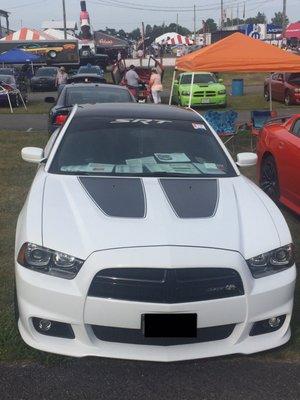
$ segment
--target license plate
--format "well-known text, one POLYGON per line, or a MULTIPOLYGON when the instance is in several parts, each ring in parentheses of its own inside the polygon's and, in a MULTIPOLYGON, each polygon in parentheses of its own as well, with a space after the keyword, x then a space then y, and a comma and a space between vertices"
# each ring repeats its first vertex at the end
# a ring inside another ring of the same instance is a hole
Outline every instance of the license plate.
POLYGON ((186 314, 159 314, 144 314, 142 317, 142 325, 145 338, 146 337, 181 337, 192 338, 197 337, 197 314, 192 313, 186 314))
POLYGON ((202 100, 202 104, 209 104, 210 103, 210 99, 209 98, 205 98, 203 99, 202 100))

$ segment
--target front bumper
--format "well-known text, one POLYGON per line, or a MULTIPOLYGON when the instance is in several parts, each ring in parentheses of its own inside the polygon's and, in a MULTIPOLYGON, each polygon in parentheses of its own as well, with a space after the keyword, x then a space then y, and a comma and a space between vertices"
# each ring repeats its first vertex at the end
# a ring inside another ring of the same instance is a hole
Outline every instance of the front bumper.
POLYGON ((239 353, 248 354, 274 348, 287 342, 290 337, 290 321, 293 303, 293 296, 296 274, 294 267, 272 276, 255 280, 251 275, 246 263, 238 252, 185 247, 150 247, 146 248, 121 249, 95 252, 88 258, 76 278, 70 281, 49 276, 28 270, 16 264, 16 282, 20 317, 18 324, 21 336, 28 345, 44 351, 78 357, 93 356, 156 361, 175 361, 208 357, 239 353), (86 296, 93 277, 103 268, 127 267, 162 268, 198 268, 204 265, 209 268, 229 266, 239 272, 243 282, 245 294, 241 296, 196 302, 173 304, 150 303, 91 297, 86 296), (141 329, 141 316, 148 313, 197 313, 198 328, 205 328, 231 324, 235 325, 232 333, 225 339, 205 342, 170 346, 145 345, 114 342, 98 339, 91 326, 102 326, 114 328, 141 329), (41 318, 71 324, 76 339, 66 339, 42 335, 35 330, 32 321, 33 317, 41 318), (249 336, 253 323, 279 315, 287 315, 283 326, 275 332, 254 336, 249 336))
MULTIPOLYGON (((205 107, 215 105, 226 105, 227 101, 227 96, 226 94, 224 95, 220 95, 208 97, 200 97, 192 96, 191 106, 203 106, 205 107)), ((180 99, 182 107, 183 106, 188 106, 189 104, 189 96, 185 96, 181 95, 180 99)))

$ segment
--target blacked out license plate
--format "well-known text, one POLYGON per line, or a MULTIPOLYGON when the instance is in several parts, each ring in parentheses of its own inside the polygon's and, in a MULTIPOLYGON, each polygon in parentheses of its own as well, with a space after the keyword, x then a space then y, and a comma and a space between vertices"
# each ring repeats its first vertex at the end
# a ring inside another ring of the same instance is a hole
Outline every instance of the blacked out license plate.
POLYGON ((181 337, 192 338, 197 337, 197 313, 179 314, 161 314, 157 313, 155 314, 144 314, 142 317, 142 326, 145 337, 181 337))

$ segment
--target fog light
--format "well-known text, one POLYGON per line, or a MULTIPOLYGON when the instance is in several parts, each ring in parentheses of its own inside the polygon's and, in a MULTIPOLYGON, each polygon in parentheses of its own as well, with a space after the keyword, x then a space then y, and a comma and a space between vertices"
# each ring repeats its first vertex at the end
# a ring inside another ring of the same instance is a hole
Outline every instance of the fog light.
POLYGON ((273 332, 279 330, 283 325, 285 321, 286 317, 286 315, 282 315, 282 316, 273 317, 268 319, 259 321, 254 323, 250 332, 249 336, 254 336, 273 332))
POLYGON ((50 320, 41 319, 39 322, 39 329, 44 332, 46 332, 50 330, 52 326, 52 324, 50 320))
POLYGON ((37 332, 43 335, 63 338, 68 339, 74 339, 75 337, 72 327, 70 324, 38 318, 33 317, 32 322, 34 327, 37 332))
POLYGON ((281 322, 281 318, 279 317, 272 317, 274 318, 270 318, 268 321, 270 327, 273 328, 278 328, 280 326, 281 322))

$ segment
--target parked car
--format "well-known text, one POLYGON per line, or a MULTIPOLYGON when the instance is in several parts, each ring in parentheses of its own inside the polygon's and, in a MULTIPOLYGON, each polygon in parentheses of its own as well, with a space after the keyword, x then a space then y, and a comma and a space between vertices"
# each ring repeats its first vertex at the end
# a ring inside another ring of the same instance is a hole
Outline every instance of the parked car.
MULTIPOLYGON (((247 354, 274 348, 287 342, 290 337, 290 323, 296 274, 292 241, 288 227, 280 211, 264 192, 242 175, 223 144, 200 115, 192 111, 166 105, 110 104, 76 106, 61 130, 52 135, 45 149, 29 147, 22 150, 23 160, 40 165, 18 220, 15 243, 16 311, 20 334, 28 345, 44 351, 79 357, 97 356, 158 361, 175 361, 239 353, 247 354)), ((240 153, 237 157, 239 167, 254 165, 258 157, 252 153, 240 153)))
MULTIPOLYGON (((194 82, 192 88, 192 93, 191 106, 200 106, 215 105, 223 107, 226 107, 227 103, 227 99, 226 88, 223 84, 221 79, 217 79, 214 73, 207 72, 198 72, 194 74, 194 82)), ((189 105, 192 77, 192 73, 181 73, 178 77, 174 84, 173 98, 175 102, 182 106, 187 106, 189 105)))
POLYGON ((56 67, 41 67, 36 71, 35 76, 31 78, 30 83, 31 90, 34 91, 40 90, 41 91, 47 91, 56 90, 56 86, 55 83, 58 70, 58 68, 56 67))
MULTIPOLYGON (((82 83, 78 84, 69 84, 64 86, 57 99, 56 103, 49 113, 48 122, 48 132, 51 134, 65 122, 70 112, 75 104, 86 104, 109 103, 136 102, 136 101, 128 89, 123 87, 105 84, 93 84, 91 83, 87 84, 82 83)), ((55 97, 46 97, 45 101, 49 103, 55 103, 55 97)))
POLYGON ((81 73, 83 74, 78 73, 73 75, 68 78, 68 83, 106 83, 106 78, 105 80, 104 76, 92 73, 81 73))
POLYGON ((104 78, 104 71, 100 66, 94 65, 86 65, 84 66, 80 66, 80 68, 78 70, 78 74, 95 74, 100 76, 104 78))
POLYGON ((266 100, 270 100, 270 83, 271 85, 272 95, 272 99, 283 102, 288 106, 294 104, 300 104, 300 73, 273 73, 272 76, 266 79, 264 85, 264 95, 266 100))
POLYGON ((7 94, 2 91, 1 88, 3 88, 7 91, 9 92, 10 99, 13 106, 18 107, 23 104, 19 94, 17 93, 16 92, 16 88, 20 92, 22 97, 23 97, 24 102, 27 103, 28 99, 28 94, 27 87, 25 83, 21 81, 17 81, 15 77, 12 75, 0 75, 0 105, 8 105, 9 103, 8 99, 7 94))
POLYGON ((17 76, 17 73, 15 69, 13 68, 6 67, 2 67, 1 69, 0 67, 0 75, 10 75, 17 76))
POLYGON ((291 117, 278 118, 270 121, 265 124, 260 133, 257 147, 258 161, 259 159, 258 167, 259 182, 262 189, 276 202, 281 202, 298 214, 300 214, 300 117, 300 113, 291 117))

